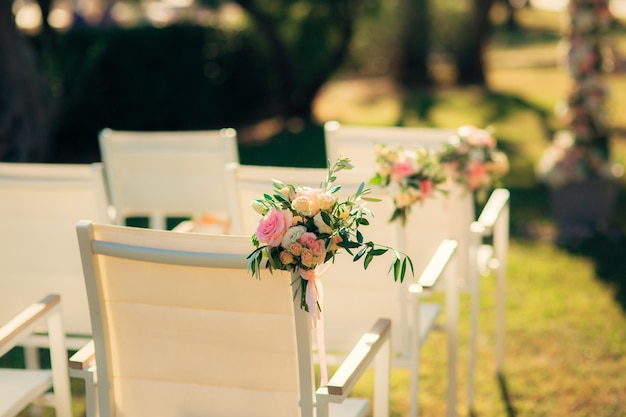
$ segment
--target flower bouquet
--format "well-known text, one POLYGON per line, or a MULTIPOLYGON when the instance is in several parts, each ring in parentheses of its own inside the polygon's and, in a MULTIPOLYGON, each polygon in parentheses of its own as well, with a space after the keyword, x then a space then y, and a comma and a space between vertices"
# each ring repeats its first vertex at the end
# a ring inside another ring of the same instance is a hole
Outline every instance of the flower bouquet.
POLYGON ((407 150, 400 147, 390 148, 384 145, 377 145, 375 149, 376 157, 379 168, 373 177, 368 182, 372 184, 390 188, 393 195, 394 211, 389 221, 400 219, 405 226, 407 216, 412 205, 417 202, 422 202, 436 191, 446 192, 439 187, 446 182, 446 177, 442 167, 437 157, 426 149, 418 147, 414 150, 407 150))
POLYGON ((590 178, 604 178, 609 179, 620 175, 621 166, 617 164, 611 164, 600 150, 595 148, 589 148, 580 143, 576 143, 570 131, 563 130, 556 133, 551 145, 544 151, 536 166, 536 176, 552 188, 560 188, 573 183, 581 183, 590 178))
POLYGON ((445 165, 451 173, 454 180, 467 188, 470 192, 476 192, 477 200, 481 202, 485 201, 489 190, 498 184, 509 169, 508 157, 496 148, 496 139, 486 130, 477 128, 473 126, 463 126, 457 129, 457 134, 453 136, 439 155, 441 163, 445 165))
POLYGON ((390 251, 395 255, 390 268, 393 272, 394 280, 404 280, 408 265, 413 274, 413 267, 411 259, 393 248, 376 244, 365 240, 359 228, 369 224, 367 217, 371 213, 365 206, 364 201, 380 201, 366 196, 372 191, 362 183, 354 195, 350 195, 343 202, 334 195, 341 187, 333 184, 336 179, 335 174, 339 171, 353 168, 346 157, 329 167, 326 179, 319 188, 302 187, 273 180, 274 192, 252 202, 252 206, 262 217, 251 239, 256 249, 248 256, 248 268, 254 276, 258 277, 262 263, 270 270, 276 269, 290 271, 299 278, 293 285, 299 285, 301 297, 301 307, 312 315, 322 311, 316 296, 315 281, 334 259, 341 248, 351 255, 355 262, 363 258, 363 265, 366 269, 373 259, 390 251))

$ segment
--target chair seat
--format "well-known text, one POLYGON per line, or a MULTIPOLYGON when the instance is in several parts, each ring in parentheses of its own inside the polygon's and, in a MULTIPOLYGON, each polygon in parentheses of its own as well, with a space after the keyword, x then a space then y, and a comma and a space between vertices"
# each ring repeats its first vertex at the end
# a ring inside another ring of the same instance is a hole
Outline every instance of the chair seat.
POLYGON ((368 414, 369 410, 369 401, 365 399, 347 398, 343 403, 339 404, 333 403, 329 404, 329 417, 364 417, 368 414))
POLYGON ((12 416, 16 415, 29 404, 33 396, 39 396, 46 392, 52 385, 52 370, 46 370, 3 369, 0 369, 0 416, 12 416))

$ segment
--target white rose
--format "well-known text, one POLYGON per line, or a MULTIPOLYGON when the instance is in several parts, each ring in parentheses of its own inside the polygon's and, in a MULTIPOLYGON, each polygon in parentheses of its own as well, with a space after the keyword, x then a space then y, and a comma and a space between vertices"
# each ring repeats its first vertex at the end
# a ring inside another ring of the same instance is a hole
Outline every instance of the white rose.
POLYGON ((288 229, 283 238, 281 242, 281 246, 286 249, 290 247, 291 244, 298 241, 302 234, 306 232, 306 227, 301 225, 295 226, 288 229))

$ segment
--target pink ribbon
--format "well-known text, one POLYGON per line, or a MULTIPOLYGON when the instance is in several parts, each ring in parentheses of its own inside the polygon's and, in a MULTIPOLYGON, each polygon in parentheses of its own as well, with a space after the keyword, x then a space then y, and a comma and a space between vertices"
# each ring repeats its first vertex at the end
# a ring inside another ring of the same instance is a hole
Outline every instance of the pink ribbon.
POLYGON ((323 320, 323 316, 321 308, 323 304, 323 288, 321 280, 318 279, 323 272, 328 268, 329 264, 322 264, 311 270, 300 269, 299 273, 302 278, 308 281, 305 297, 309 312, 309 316, 311 327, 316 329, 318 350, 320 366, 320 384, 323 386, 328 383, 328 375, 325 348, 325 344, 323 320))

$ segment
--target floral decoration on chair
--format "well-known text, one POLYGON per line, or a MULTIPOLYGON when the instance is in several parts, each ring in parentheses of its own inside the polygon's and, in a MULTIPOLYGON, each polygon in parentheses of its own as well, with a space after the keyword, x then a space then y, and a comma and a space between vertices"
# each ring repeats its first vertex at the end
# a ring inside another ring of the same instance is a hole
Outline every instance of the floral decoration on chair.
POLYGON ((452 137, 439 156, 441 163, 447 167, 454 181, 463 185, 471 192, 476 192, 476 199, 481 202, 485 200, 490 189, 499 184, 502 177, 509 171, 509 164, 507 156, 496 148, 496 140, 489 131, 471 126, 463 126, 457 129, 457 134, 452 137))
POLYGON ((376 159, 379 166, 378 170, 368 183, 389 188, 393 196, 394 206, 394 211, 389 221, 391 222, 398 219, 405 225, 407 216, 413 204, 423 201, 433 195, 435 191, 445 192, 439 187, 447 181, 443 168, 436 155, 423 148, 418 147, 414 150, 408 150, 401 147, 390 148, 384 145, 377 145, 375 149, 376 159))
POLYGON ((288 270, 299 275, 302 300, 300 306, 311 314, 317 314, 321 309, 313 291, 318 291, 309 284, 317 279, 333 260, 337 252, 342 248, 352 256, 355 262, 362 259, 364 268, 368 267, 373 258, 391 251, 395 255, 390 270, 393 269, 394 280, 404 280, 408 265, 413 273, 412 261, 409 257, 393 248, 365 240, 359 228, 369 224, 367 217, 371 213, 364 205, 365 201, 380 201, 366 196, 372 191, 362 183, 355 194, 348 196, 345 201, 340 201, 334 194, 342 187, 333 184, 336 179, 335 174, 339 171, 352 168, 348 158, 342 158, 330 167, 326 179, 319 188, 300 187, 294 184, 286 184, 278 180, 273 180, 274 192, 252 202, 253 208, 263 216, 251 240, 256 248, 248 257, 248 268, 254 276, 258 277, 263 260, 269 269, 288 270))

